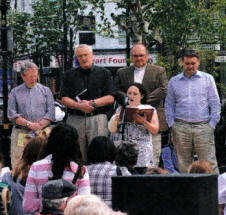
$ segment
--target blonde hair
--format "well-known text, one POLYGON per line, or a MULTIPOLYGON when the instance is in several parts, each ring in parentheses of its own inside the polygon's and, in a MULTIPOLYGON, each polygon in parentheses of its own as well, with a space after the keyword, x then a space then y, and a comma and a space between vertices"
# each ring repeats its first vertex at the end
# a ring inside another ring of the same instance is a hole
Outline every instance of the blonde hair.
POLYGON ((206 160, 198 160, 194 162, 189 166, 188 171, 188 173, 214 173, 214 170, 210 161, 206 160))

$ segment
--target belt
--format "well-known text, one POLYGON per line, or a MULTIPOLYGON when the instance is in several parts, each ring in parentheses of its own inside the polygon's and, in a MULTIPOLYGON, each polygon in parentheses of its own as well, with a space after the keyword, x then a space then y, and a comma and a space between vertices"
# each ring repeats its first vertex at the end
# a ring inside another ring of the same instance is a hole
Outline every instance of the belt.
POLYGON ((100 113, 96 112, 85 113, 81 111, 74 110, 69 112, 71 113, 69 114, 75 115, 84 116, 88 117, 97 115, 98 114, 100 113))
POLYGON ((209 123, 209 120, 194 122, 189 122, 181 119, 177 119, 176 117, 175 121, 177 122, 181 122, 187 124, 194 125, 198 125, 205 124, 209 123))
POLYGON ((15 125, 16 130, 17 129, 21 129, 30 131, 32 130, 24 126, 20 125, 15 125))

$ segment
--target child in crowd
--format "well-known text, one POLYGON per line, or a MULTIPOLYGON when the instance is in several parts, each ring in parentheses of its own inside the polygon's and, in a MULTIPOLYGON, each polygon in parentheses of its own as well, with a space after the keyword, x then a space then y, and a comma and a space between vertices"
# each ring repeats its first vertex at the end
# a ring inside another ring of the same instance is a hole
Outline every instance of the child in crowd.
POLYGON ((13 194, 12 197, 12 203, 10 208, 9 215, 23 215, 24 213, 22 206, 23 199, 24 193, 24 188, 27 178, 29 170, 33 162, 37 161, 40 157, 39 156, 41 153, 41 149, 43 149, 44 140, 40 137, 36 137, 31 139, 25 147, 23 152, 22 157, 17 164, 15 169, 13 173, 7 172, 7 173, 3 175, 2 182, 9 184, 11 190, 13 194))
POLYGON ((0 182, 2 181, 2 177, 5 173, 9 172, 7 173, 10 173, 10 168, 8 167, 4 167, 4 159, 2 154, 0 154, 0 182))
POLYGON ((124 142, 116 148, 116 154, 115 161, 116 165, 120 166, 121 167, 126 167, 131 174, 139 174, 135 168, 134 168, 137 162, 139 150, 137 148, 135 144, 124 142))

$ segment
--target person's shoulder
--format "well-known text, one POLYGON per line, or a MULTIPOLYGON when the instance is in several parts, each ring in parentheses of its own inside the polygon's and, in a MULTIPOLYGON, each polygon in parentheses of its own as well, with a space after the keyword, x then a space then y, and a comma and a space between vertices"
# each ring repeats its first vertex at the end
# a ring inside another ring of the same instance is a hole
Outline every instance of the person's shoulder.
POLYGON ((132 65, 130 66, 123 67, 119 69, 118 70, 119 73, 124 73, 125 72, 134 70, 134 66, 132 65))
POLYGON ((93 64, 92 70, 98 72, 102 71, 103 72, 107 72, 107 73, 111 71, 107 69, 107 68, 94 65, 93 64))
POLYGON ((197 74, 198 75, 205 78, 210 79, 214 77, 210 74, 206 72, 200 71, 198 69, 197 74))
POLYGON ((72 68, 65 71, 64 76, 65 77, 72 78, 70 77, 74 75, 77 74, 80 69, 80 67, 75 67, 77 68, 72 68))
POLYGON ((21 91, 19 90, 23 90, 25 88, 25 84, 23 83, 15 87, 11 90, 12 94, 14 91, 15 93, 21 91))
POLYGON ((170 82, 173 82, 179 80, 183 77, 183 73, 184 72, 180 73, 170 78, 170 82))
POLYGON ((42 171, 46 170, 51 169, 51 159, 52 157, 53 156, 49 155, 48 156, 42 159, 37 161, 32 164, 32 169, 35 171, 40 171, 38 170, 42 171))
POLYGON ((44 93, 46 95, 47 93, 47 95, 52 93, 51 89, 47 86, 44 85, 40 83, 37 83, 36 85, 36 89, 40 89, 37 91, 44 93))
POLYGON ((152 64, 148 63, 147 65, 147 69, 158 71, 165 71, 165 68, 161 66, 154 64, 152 64))

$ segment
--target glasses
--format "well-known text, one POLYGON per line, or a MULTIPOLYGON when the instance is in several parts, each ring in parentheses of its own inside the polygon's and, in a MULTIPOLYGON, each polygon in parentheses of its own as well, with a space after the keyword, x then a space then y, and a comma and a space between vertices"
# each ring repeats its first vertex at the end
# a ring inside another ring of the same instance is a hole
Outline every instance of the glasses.
POLYGON ((141 55, 133 55, 131 56, 135 58, 147 56, 143 54, 139 54, 141 55))

